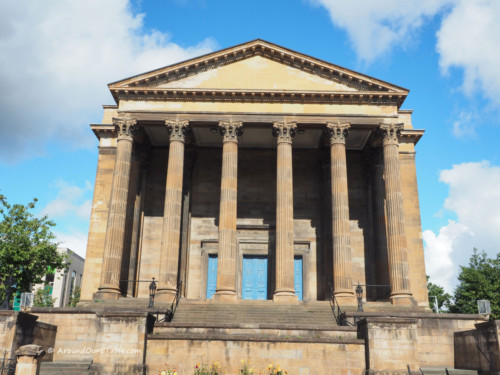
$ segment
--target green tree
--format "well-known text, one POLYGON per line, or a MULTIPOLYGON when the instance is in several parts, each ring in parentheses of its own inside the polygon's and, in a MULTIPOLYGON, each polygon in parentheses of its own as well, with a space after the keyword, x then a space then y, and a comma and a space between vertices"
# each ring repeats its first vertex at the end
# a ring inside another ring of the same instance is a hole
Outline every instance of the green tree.
POLYGON ((436 312, 436 307, 435 305, 437 297, 437 300, 439 312, 447 312, 451 304, 451 300, 452 296, 445 292, 444 288, 440 286, 429 281, 430 276, 427 276, 427 283, 429 303, 432 310, 436 312))
POLYGON ((81 290, 79 286, 76 286, 73 291, 70 297, 69 296, 68 305, 70 307, 76 307, 78 303, 80 300, 81 290))
POLYGON ((33 306, 38 307, 52 307, 54 306, 55 298, 52 298, 52 287, 48 285, 43 285, 45 286, 41 288, 36 290, 33 301, 33 306))
POLYGON ((461 270, 458 277, 459 283, 455 290, 454 297, 454 303, 450 307, 450 312, 463 313, 478 313, 477 300, 489 300, 492 312, 491 319, 500 319, 500 253, 494 258, 489 258, 483 250, 480 254, 477 249, 474 249, 468 266, 460 266, 461 270))
POLYGON ((48 269, 62 270, 65 266, 66 257, 57 252, 57 244, 51 229, 55 224, 46 217, 35 217, 31 212, 35 207, 37 200, 36 198, 26 205, 8 203, 6 197, 0 194, 0 298, 1 308, 6 309, 13 293, 29 291, 30 283, 40 283, 46 274, 48 269))

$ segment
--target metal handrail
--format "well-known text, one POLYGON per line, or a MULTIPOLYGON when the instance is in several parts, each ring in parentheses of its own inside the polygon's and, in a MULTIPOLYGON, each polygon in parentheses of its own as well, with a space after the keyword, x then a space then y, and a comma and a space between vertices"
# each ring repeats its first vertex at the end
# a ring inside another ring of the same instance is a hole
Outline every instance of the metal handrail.
POLYGON ((16 368, 16 364, 17 362, 15 358, 14 359, 10 358, 6 358, 9 352, 5 350, 1 353, 0 364, 0 373, 1 375, 8 374, 14 374, 16 368))
POLYGON ((163 319, 159 319, 159 311, 156 312, 157 318, 156 322, 168 322, 172 321, 173 318, 181 297, 183 284, 182 281, 180 281, 175 295, 170 308, 165 312, 165 316, 163 319))
POLYGON ((330 296, 329 301, 336 321, 339 326, 354 326, 352 323, 348 322, 346 316, 345 312, 342 311, 334 294, 332 285, 329 281, 330 296))

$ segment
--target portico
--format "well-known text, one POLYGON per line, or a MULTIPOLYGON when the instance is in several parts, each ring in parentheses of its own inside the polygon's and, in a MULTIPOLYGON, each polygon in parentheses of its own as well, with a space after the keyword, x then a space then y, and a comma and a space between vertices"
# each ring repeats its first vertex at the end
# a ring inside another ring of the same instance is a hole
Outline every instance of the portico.
MULTIPOLYGON (((171 302, 182 281, 184 298, 237 303, 242 298, 263 298, 280 302, 328 299, 329 282, 337 299, 342 305, 356 305, 354 289, 357 284, 382 286, 389 285, 391 303, 401 305, 427 305, 427 297, 413 148, 424 132, 412 128, 411 112, 400 109, 408 90, 263 41, 258 40, 110 84, 109 88, 118 104, 104 107, 103 123, 91 125, 100 142, 99 155, 82 299, 91 299, 93 294, 106 299, 124 297, 139 298, 147 296, 147 285, 137 282, 155 277, 158 281, 157 301, 171 302)), ((376 288, 366 287, 366 301, 384 301, 387 297, 376 288)))

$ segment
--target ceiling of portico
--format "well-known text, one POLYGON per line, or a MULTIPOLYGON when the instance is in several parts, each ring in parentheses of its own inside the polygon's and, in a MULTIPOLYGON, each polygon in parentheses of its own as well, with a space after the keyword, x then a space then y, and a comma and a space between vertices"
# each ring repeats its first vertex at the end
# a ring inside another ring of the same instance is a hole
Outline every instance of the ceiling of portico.
MULTIPOLYGON (((276 140, 272 133, 272 125, 266 125, 244 124, 243 133, 239 139, 239 147, 244 148, 272 148, 276 147, 276 140)), ((191 141, 199 147, 222 147, 222 138, 218 131, 216 124, 199 124, 191 127, 191 133, 190 137, 191 141)), ((322 145, 323 137, 323 128, 314 126, 298 126, 293 142, 293 147, 301 149, 318 148, 322 145)), ((169 141, 169 135, 166 127, 161 125, 144 126, 145 131, 152 146, 157 147, 163 147, 168 145, 169 141)), ((362 150, 365 146, 371 134, 371 130, 367 129, 354 129, 349 132, 346 143, 346 148, 352 150, 362 150)))

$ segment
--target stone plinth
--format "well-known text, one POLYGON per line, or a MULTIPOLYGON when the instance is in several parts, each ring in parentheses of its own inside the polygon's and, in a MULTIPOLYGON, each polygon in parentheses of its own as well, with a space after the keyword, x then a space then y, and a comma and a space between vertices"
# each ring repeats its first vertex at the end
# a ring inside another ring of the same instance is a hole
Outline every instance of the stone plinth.
POLYGON ((38 367, 40 358, 45 355, 45 352, 41 346, 37 345, 26 345, 20 347, 16 352, 17 362, 15 375, 38 375, 38 367))

